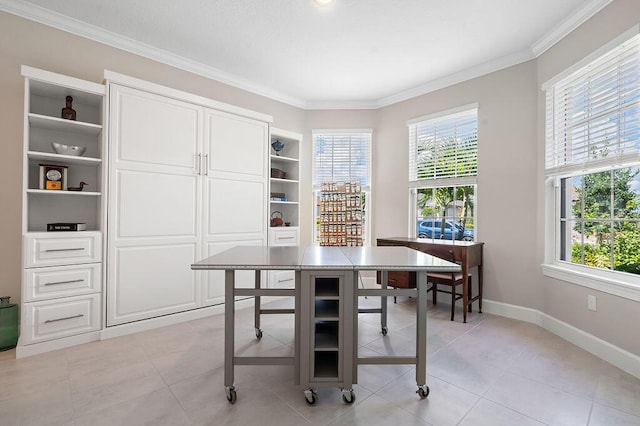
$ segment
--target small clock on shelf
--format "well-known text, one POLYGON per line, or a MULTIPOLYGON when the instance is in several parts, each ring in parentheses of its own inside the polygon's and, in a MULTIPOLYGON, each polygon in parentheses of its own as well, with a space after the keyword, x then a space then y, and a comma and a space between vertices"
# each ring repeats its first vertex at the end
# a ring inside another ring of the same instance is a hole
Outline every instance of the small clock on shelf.
POLYGON ((40 164, 40 189, 51 190, 67 190, 67 166, 54 165, 40 164))

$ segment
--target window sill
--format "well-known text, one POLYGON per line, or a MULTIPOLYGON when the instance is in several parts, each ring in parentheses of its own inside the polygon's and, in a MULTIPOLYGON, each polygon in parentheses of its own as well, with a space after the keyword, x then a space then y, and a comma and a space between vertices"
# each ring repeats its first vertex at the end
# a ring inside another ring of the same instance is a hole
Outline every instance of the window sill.
MULTIPOLYGON (((542 264, 543 275, 607 293, 635 301, 640 301, 640 285, 614 277, 606 277, 602 274, 592 273, 568 266, 556 264, 542 264)), ((616 273, 610 273, 603 271, 608 275, 613 275, 616 273)))

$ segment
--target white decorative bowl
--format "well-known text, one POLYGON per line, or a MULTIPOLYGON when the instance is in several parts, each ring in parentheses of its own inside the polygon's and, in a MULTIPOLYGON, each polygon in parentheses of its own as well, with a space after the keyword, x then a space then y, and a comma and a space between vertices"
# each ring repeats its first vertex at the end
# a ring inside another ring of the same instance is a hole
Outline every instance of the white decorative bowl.
POLYGON ((67 145, 53 142, 51 144, 54 150, 57 154, 73 156, 82 156, 86 150, 86 147, 67 145))

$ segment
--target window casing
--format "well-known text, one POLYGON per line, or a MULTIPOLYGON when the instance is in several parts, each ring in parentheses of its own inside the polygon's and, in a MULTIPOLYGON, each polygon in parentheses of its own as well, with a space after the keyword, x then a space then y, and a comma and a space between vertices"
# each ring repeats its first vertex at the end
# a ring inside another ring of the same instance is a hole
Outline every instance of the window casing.
POLYGON ((315 244, 319 244, 320 215, 320 193, 323 182, 351 182, 356 181, 360 182, 364 215, 363 216, 363 245, 371 245, 370 231, 371 181, 371 153, 372 133, 371 129, 352 129, 346 130, 318 129, 312 131, 313 151, 313 170, 312 185, 314 204, 314 231, 313 240, 315 244))
POLYGON ((409 132, 409 189, 410 211, 409 237, 470 241, 475 240, 477 227, 475 218, 477 185, 478 108, 475 104, 412 120, 407 123, 409 132))
POLYGON ((543 86, 546 93, 545 173, 546 177, 545 257, 544 274, 640 301, 640 36, 636 27, 543 86))

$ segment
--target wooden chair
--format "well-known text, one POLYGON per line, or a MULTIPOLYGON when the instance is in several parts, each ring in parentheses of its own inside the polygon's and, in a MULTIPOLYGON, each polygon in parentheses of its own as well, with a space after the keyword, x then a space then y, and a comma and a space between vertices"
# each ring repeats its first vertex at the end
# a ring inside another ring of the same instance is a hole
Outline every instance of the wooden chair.
MULTIPOLYGON (((427 272, 427 282, 431 283, 431 287, 426 291, 432 291, 432 301, 434 305, 437 303, 437 293, 440 292, 451 294, 451 322, 454 318, 456 300, 462 299, 463 297, 462 291, 456 292, 457 287, 464 284, 462 274, 461 272, 453 273, 435 273, 427 272), (444 286, 448 287, 448 290, 439 288, 439 286, 444 286)), ((429 251, 432 255, 443 259, 453 263, 460 263, 455 261, 453 251, 451 250, 444 249, 429 251)), ((471 278, 469 275, 467 284, 468 288, 468 295, 471 296, 471 278)), ((471 308, 471 304, 469 304, 469 308, 471 308)), ((463 306, 463 309, 468 308, 463 306)))

